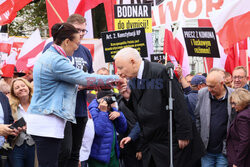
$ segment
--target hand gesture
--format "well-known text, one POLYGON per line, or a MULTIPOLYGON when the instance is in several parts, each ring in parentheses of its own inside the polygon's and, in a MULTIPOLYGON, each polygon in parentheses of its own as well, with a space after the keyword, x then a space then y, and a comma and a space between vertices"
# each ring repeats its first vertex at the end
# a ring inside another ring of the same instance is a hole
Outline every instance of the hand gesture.
POLYGON ((131 137, 128 136, 128 137, 123 138, 120 142, 120 147, 123 148, 125 147, 123 146, 131 141, 131 137))
POLYGON ((178 140, 179 147, 180 149, 184 149, 189 143, 191 141, 187 140, 178 140))
POLYGON ((16 136, 20 133, 19 132, 17 129, 11 129, 9 128, 11 125, 0 124, 0 135, 3 136, 11 135, 16 136))
POLYGON ((109 114, 109 119, 113 121, 114 120, 120 116, 120 113, 116 111, 114 111, 109 114))
POLYGON ((108 108, 108 104, 107 103, 104 99, 100 99, 98 109, 99 107, 100 111, 107 112, 108 108))
POLYGON ((179 77, 180 78, 182 78, 182 68, 178 63, 178 65, 175 70, 176 70, 179 77))
POLYGON ((136 155, 137 160, 141 160, 142 158, 142 152, 137 152, 136 155))

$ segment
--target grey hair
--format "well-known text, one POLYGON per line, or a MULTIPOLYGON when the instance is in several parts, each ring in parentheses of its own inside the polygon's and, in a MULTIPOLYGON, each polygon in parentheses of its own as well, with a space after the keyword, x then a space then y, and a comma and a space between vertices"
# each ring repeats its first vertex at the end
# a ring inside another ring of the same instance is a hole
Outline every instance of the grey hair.
POLYGON ((142 61, 142 59, 139 53, 136 49, 129 47, 125 47, 127 48, 124 48, 117 52, 115 56, 114 55, 114 60, 120 57, 129 58, 134 58, 135 60, 142 61))

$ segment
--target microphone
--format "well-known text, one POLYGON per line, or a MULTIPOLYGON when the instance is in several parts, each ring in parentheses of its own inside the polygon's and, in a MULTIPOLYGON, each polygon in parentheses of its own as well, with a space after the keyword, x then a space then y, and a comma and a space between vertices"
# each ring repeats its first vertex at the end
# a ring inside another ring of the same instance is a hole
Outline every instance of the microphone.
POLYGON ((168 75, 169 73, 169 78, 172 80, 174 76, 173 71, 174 71, 174 67, 173 63, 169 62, 167 62, 166 67, 168 75))

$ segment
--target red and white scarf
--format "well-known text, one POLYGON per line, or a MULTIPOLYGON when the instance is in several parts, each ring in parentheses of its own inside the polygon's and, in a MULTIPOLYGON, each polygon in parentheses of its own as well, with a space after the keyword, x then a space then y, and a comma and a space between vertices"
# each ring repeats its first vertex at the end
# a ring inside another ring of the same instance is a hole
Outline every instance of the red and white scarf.
POLYGON ((66 54, 66 53, 62 47, 58 45, 54 44, 51 45, 59 52, 59 53, 65 57, 67 57, 66 54))

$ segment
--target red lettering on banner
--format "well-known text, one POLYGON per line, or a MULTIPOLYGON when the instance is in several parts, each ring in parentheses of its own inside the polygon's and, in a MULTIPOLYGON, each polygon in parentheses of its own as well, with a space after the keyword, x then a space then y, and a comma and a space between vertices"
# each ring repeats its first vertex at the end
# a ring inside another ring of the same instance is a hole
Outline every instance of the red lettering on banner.
POLYGON ((94 87, 97 86, 93 83, 97 80, 96 79, 95 77, 89 77, 85 79, 87 80, 87 86, 90 87, 94 87))
POLYGON ((192 1, 194 0, 185 0, 183 6, 183 12, 185 17, 190 18, 194 18, 199 16, 202 10, 202 1, 200 0, 192 1), (189 10, 189 4, 191 1, 196 3, 196 9, 195 11, 191 13, 189 10))
POLYGON ((166 4, 168 5, 170 12, 172 21, 177 21, 178 19, 180 9, 181 5, 181 1, 183 0, 177 0, 175 10, 174 7, 173 2, 171 1, 166 4))
POLYGON ((224 1, 225 0, 217 0, 217 2, 213 2, 213 0, 176 0, 176 2, 175 6, 173 1, 166 2, 168 3, 163 3, 158 6, 157 5, 159 13, 156 13, 154 12, 158 10, 152 10, 152 26, 156 26, 157 24, 157 22, 157 16, 159 16, 159 19, 160 23, 158 23, 159 24, 165 24, 165 8, 168 6, 171 16, 171 18, 173 22, 178 21, 179 17, 179 13, 182 12, 186 18, 196 18, 199 16, 201 17, 199 18, 207 19, 208 15, 208 12, 210 12, 214 9, 220 9, 224 1), (196 4, 195 10, 194 11, 190 11, 189 4, 190 6, 190 2, 195 2, 196 4), (206 12, 201 12, 204 10, 206 10, 206 12), (201 15, 202 13, 202 17, 201 15))
POLYGON ((165 24, 165 10, 163 6, 163 4, 161 4, 160 6, 159 4, 159 8, 160 20, 160 24, 165 24))
POLYGON ((11 47, 11 52, 16 52, 17 54, 17 58, 19 54, 24 43, 25 42, 13 42, 12 49, 11 47))
POLYGON ((208 18, 208 12, 211 12, 213 8, 217 9, 221 9, 220 8, 222 5, 224 1, 225 0, 218 0, 218 2, 214 3, 213 0, 206 0, 206 15, 208 18))
POLYGON ((151 10, 152 22, 152 26, 156 26, 156 23, 153 10, 151 10))

